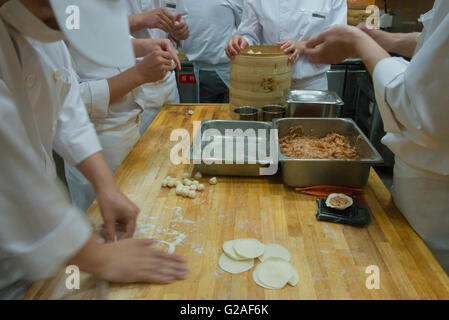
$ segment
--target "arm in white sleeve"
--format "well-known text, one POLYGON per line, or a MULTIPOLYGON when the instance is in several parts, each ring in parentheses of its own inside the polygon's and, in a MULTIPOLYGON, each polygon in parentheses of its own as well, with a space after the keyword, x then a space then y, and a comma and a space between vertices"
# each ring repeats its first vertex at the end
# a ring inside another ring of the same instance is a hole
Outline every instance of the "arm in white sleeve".
POLYGON ((96 80, 83 82, 80 83, 80 94, 83 101, 86 107, 86 109, 90 117, 95 118, 104 118, 108 116, 108 113, 110 101, 110 94, 107 79, 100 80, 96 80))
POLYGON ((8 279, 4 278, 0 279, 0 286, 4 286, 20 279, 35 280, 50 277, 82 248, 91 236, 91 227, 80 212, 71 205, 67 195, 55 181, 53 177, 46 176, 26 134, 23 124, 20 120, 14 105, 10 99, 5 99, 4 88, 0 89, 1 111, 1 119, 5 119, 0 127, 0 143, 1 147, 0 172, 0 263, 8 263, 8 279))
POLYGON ((69 91, 66 96, 58 120, 58 124, 54 141, 54 148, 57 153, 72 165, 75 166, 92 155, 102 150, 97 134, 93 125, 90 120, 80 96, 80 87, 76 81, 75 75, 72 72, 72 84, 69 91))
POLYGON ((449 16, 448 16, 417 53, 410 64, 401 58, 390 58, 380 61, 375 69, 373 78, 376 91, 377 99, 387 132, 401 133, 417 144, 435 148, 439 148, 441 143, 447 143, 449 139, 449 128, 448 124, 449 114, 449 97, 445 91, 449 86, 449 66, 447 57, 449 56, 449 16))
POLYGON ((337 25, 347 25, 348 17, 348 9, 347 0, 334 0, 329 22, 330 23, 329 27, 331 27, 337 25))
POLYGON ((253 1, 247 0, 245 3, 242 15, 242 20, 238 29, 237 35, 238 34, 244 37, 249 45, 258 45, 261 43, 262 35, 262 27, 259 20, 259 17, 257 16, 253 1))

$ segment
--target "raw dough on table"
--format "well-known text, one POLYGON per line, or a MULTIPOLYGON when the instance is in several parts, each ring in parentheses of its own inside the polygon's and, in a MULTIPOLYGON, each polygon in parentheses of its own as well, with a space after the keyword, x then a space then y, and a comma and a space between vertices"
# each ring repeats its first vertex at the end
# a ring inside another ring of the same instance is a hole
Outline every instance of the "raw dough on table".
POLYGON ((284 260, 277 258, 270 258, 265 261, 257 266, 254 272, 253 278, 258 279, 258 281, 255 280, 257 284, 269 289, 281 289, 288 283, 292 280, 291 282, 294 283, 296 279, 293 268, 289 263, 284 260))
POLYGON ((232 259, 239 261, 243 260, 247 260, 246 259, 239 256, 235 253, 234 248, 234 243, 238 240, 232 240, 223 243, 223 250, 227 256, 231 258, 232 259))
POLYGON ((249 259, 256 258, 264 254, 265 248, 265 246, 256 239, 239 239, 234 242, 233 246, 235 253, 239 256, 243 258, 249 259))
POLYGON ((254 259, 239 261, 230 258, 225 254, 223 253, 220 258, 219 261, 219 265, 221 269, 225 271, 230 273, 235 274, 241 273, 250 270, 254 265, 254 259))
POLYGON ((277 244, 266 244, 264 254, 259 257, 259 260, 262 262, 266 261, 269 258, 279 258, 289 262, 291 258, 291 256, 288 250, 282 246, 277 244))

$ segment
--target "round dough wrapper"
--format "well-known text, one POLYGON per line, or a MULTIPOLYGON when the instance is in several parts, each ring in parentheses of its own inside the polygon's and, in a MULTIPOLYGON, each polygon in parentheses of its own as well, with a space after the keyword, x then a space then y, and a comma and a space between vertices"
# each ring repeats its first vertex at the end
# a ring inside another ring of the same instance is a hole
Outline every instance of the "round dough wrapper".
POLYGON ((277 244, 268 244, 265 246, 265 250, 263 255, 259 257, 259 261, 263 262, 270 258, 279 258, 288 262, 290 261, 291 257, 291 256, 288 250, 282 246, 277 244))
POLYGON ((299 276, 297 272, 293 267, 292 265, 291 267, 292 275, 293 276, 289 279, 288 284, 292 286, 296 286, 298 284, 299 280, 299 276))
POLYGON ((241 261, 234 260, 230 258, 225 254, 223 253, 220 257, 219 261, 219 265, 221 269, 225 271, 230 273, 235 274, 241 273, 250 270, 254 265, 254 259, 241 261))
POLYGON ((256 239, 239 239, 234 242, 233 247, 237 255, 243 258, 249 259, 256 258, 264 254, 265 248, 265 246, 256 239))
POLYGON ((293 276, 292 272, 292 268, 290 264, 282 259, 276 258, 271 258, 260 264, 259 264, 255 271, 259 280, 264 284, 268 286, 273 288, 280 289, 284 287, 289 281, 293 276))
POLYGON ((278 290, 281 288, 276 288, 268 286, 261 282, 257 275, 256 271, 253 271, 253 279, 257 285, 258 285, 264 288, 272 290, 278 290))
POLYGON ((236 254, 233 246, 236 240, 232 240, 223 243, 223 250, 228 257, 230 258, 238 261, 247 260, 247 259, 241 257, 236 254))

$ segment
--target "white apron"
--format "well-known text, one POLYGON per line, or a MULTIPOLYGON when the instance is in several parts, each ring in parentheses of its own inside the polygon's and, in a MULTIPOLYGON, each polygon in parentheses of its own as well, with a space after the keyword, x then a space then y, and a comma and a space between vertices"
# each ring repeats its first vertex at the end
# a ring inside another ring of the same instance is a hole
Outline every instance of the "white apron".
POLYGON ((438 176, 432 177, 412 168, 396 157, 396 163, 394 169, 394 173, 392 193, 395 204, 405 217, 416 232, 420 235, 447 273, 449 274, 449 179, 442 178, 438 176))
MULTIPOLYGON (((139 128, 140 120, 140 116, 111 130, 101 131, 97 129, 98 136, 103 149, 103 154, 112 171, 115 172, 120 165, 130 152, 139 139, 140 137, 139 128)), ((93 187, 87 179, 76 168, 65 162, 65 173, 71 197, 74 205, 84 212, 91 206, 96 197, 96 193, 93 187)))
POLYGON ((140 129, 140 134, 143 134, 160 111, 164 104, 179 104, 179 96, 175 72, 171 72, 162 80, 154 83, 150 83, 143 85, 138 89, 137 96, 135 101, 144 109, 140 129))

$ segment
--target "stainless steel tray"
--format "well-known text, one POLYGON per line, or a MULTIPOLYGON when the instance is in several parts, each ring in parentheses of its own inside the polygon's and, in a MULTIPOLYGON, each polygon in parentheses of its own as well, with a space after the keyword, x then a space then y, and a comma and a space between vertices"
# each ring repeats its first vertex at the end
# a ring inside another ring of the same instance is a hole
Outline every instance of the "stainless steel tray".
POLYGON ((335 118, 341 115, 344 103, 336 92, 328 91, 304 90, 292 90, 294 91, 289 91, 286 97, 286 101, 288 105, 288 113, 289 117, 312 117, 335 118))
POLYGON ((337 133, 345 136, 349 138, 351 144, 357 148, 361 160, 308 159, 298 159, 290 158, 281 153, 279 147, 279 161, 281 165, 283 180, 285 184, 294 187, 302 187, 320 185, 329 185, 353 187, 359 188, 364 186, 367 182, 371 166, 383 162, 382 157, 352 119, 317 118, 288 118, 274 120, 274 128, 278 130, 279 138, 285 137, 288 133, 289 128, 301 125, 306 135, 310 135, 318 137, 323 137, 330 133, 337 133), (358 135, 363 139, 357 139, 358 135))
POLYGON ((248 149, 255 147, 257 154, 259 142, 263 139, 258 136, 258 129, 266 129, 266 147, 265 154, 269 156, 270 152, 269 135, 272 128, 272 122, 241 121, 211 120, 209 121, 202 121, 200 129, 197 132, 190 150, 189 158, 195 165, 195 169, 206 175, 218 176, 222 175, 235 176, 260 176, 260 168, 268 166, 274 162, 272 161, 263 164, 259 164, 259 160, 256 156, 256 163, 250 164, 248 156, 248 149), (243 142, 243 149, 240 144, 237 150, 237 137, 226 133, 226 129, 231 130, 241 129, 244 133, 249 129, 255 130, 256 138, 252 139, 247 138, 239 139, 239 143, 243 142), (221 150, 221 154, 216 155, 211 151, 211 156, 203 154, 205 148, 208 146, 211 148, 215 146, 221 150), (226 156, 226 143, 232 142, 232 156, 226 156), (205 138, 204 133, 213 128, 212 134, 208 135, 208 141, 203 141, 205 138), (201 145, 201 151, 195 149, 194 144, 201 145), (208 164, 209 161, 220 161, 221 163, 208 164), (243 158, 243 163, 240 162, 243 158))

